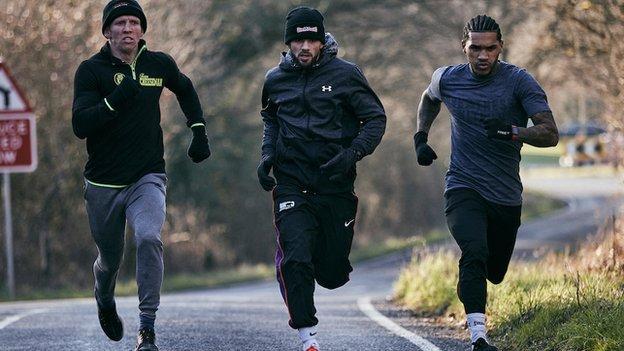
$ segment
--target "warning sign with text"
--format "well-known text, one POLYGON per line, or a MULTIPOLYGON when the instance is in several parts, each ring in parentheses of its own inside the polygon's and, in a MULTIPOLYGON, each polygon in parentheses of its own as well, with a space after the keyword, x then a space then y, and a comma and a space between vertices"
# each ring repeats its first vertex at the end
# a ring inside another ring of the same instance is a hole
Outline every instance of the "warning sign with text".
POLYGON ((37 166, 37 154, 36 139, 35 118, 30 105, 27 100, 25 95, 20 88, 17 81, 9 72, 8 68, 0 61, 0 172, 7 173, 30 172, 34 171, 37 166))
POLYGON ((37 166, 36 151, 35 123, 34 115, 30 114, 21 113, 12 115, 0 115, 0 172, 31 172, 35 170, 37 166))

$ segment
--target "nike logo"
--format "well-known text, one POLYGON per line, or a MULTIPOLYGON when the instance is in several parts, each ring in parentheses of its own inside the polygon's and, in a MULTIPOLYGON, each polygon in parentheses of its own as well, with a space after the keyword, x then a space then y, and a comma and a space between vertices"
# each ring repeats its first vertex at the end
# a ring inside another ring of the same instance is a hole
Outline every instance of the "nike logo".
POLYGON ((314 336, 318 333, 316 332, 312 333, 309 333, 310 336, 314 336))
POLYGON ((355 221, 355 219, 352 219, 348 221, 345 221, 345 227, 347 227, 355 221))

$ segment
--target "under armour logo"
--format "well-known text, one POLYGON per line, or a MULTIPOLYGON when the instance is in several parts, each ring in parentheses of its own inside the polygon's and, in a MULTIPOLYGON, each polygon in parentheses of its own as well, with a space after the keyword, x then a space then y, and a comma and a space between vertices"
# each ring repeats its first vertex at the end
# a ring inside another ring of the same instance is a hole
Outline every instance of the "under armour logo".
POLYGON ((332 91, 332 87, 331 85, 325 86, 326 85, 322 86, 322 91, 325 92, 329 91, 330 92, 332 91))

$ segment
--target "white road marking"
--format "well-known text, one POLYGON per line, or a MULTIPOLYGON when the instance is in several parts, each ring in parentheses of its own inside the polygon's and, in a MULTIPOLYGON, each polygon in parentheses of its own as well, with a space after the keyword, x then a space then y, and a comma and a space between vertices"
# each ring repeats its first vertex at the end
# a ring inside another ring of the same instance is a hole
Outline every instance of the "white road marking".
POLYGON ((32 315, 45 312, 48 310, 46 309, 36 309, 24 313, 8 317, 3 320, 0 320, 0 330, 5 328, 11 324, 18 321, 23 318, 32 315))
POLYGON ((384 316, 375 309, 371 303, 370 297, 362 297, 357 300, 359 309, 371 319, 388 330, 397 335, 406 339, 417 346, 423 351, 442 351, 442 350, 427 340, 403 328, 384 316))

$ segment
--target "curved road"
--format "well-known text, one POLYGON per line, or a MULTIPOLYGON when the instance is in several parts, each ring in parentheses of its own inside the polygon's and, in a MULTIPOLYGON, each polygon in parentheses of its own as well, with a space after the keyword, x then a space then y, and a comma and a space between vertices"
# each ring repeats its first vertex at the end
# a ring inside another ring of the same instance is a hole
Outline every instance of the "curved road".
MULTIPOLYGON (((300 350, 299 338, 286 324, 287 315, 274 281, 245 284, 224 288, 163 295, 157 322, 157 344, 164 350, 300 350)), ((394 322, 386 320, 368 303, 367 296, 381 302, 392 290, 392 285, 402 265, 409 261, 410 253, 398 253, 356 265, 351 282, 341 289, 329 291, 319 287, 317 291, 317 306, 320 323, 318 339, 323 350, 404 350, 443 351, 467 350, 467 340, 446 336, 435 328, 413 324, 409 315, 395 315, 394 322)), ((0 350, 132 350, 138 325, 136 296, 117 299, 120 313, 125 322, 126 337, 120 342, 109 341, 100 330, 93 299, 83 299, 5 303, 0 304, 0 350)), ((539 177, 524 177, 525 188, 542 191, 567 200, 571 205, 550 217, 523 225, 519 233, 518 252, 526 252, 546 246, 559 248, 593 232, 621 201, 621 182, 613 178, 567 179, 550 179, 539 177)))

